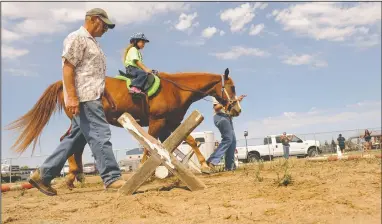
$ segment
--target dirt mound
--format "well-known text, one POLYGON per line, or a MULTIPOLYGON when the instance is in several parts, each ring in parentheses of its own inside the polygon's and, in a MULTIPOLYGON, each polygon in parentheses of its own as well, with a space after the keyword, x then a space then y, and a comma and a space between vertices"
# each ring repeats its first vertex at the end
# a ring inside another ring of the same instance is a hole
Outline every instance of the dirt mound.
POLYGON ((381 223, 381 159, 370 159, 313 163, 300 159, 291 159, 286 166, 281 160, 265 163, 247 165, 234 172, 219 173, 208 176, 199 176, 208 188, 202 191, 191 192, 186 189, 183 184, 174 178, 163 180, 152 180, 139 189, 137 194, 130 196, 118 196, 117 194, 104 191, 99 177, 87 177, 87 183, 71 191, 62 187, 58 188, 58 196, 52 197, 45 196, 35 189, 20 191, 6 192, 2 194, 2 223, 31 223, 41 224, 60 223, 75 224, 86 223, 135 224, 164 223, 168 224, 191 223, 212 223, 216 224, 231 223, 344 223, 381 223))

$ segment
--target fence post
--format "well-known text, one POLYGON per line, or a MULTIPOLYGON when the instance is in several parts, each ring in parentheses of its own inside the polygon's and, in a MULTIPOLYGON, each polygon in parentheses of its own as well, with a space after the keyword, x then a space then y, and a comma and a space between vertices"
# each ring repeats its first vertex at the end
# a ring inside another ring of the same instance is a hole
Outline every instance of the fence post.
POLYGON ((268 148, 269 154, 269 161, 271 162, 270 148, 269 145, 270 136, 266 136, 268 148))
POLYGON ((314 133, 315 146, 316 154, 315 153, 316 157, 318 153, 319 153, 317 147, 316 138, 315 131, 314 133))
POLYGON ((9 172, 10 176, 9 179, 10 177, 10 184, 12 181, 12 158, 9 158, 10 164, 9 168, 10 170, 10 174, 9 172))

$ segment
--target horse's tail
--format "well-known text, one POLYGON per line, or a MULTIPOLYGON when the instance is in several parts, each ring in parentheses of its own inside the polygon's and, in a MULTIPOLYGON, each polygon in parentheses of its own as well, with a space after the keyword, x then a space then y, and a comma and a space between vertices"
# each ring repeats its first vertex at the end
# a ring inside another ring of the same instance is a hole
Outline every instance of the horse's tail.
POLYGON ((63 85, 62 81, 58 81, 52 84, 48 87, 34 106, 34 107, 21 117, 9 124, 6 128, 8 130, 16 129, 21 130, 21 133, 11 148, 15 151, 21 153, 25 151, 29 145, 33 142, 33 152, 41 134, 44 127, 45 127, 53 113, 58 109, 61 112, 64 104, 60 95, 63 90, 63 85))

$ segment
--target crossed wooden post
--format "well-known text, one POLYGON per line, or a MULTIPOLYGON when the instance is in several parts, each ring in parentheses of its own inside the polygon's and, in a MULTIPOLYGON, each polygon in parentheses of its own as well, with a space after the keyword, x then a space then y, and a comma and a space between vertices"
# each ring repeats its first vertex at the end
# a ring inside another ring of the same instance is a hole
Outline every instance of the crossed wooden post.
POLYGON ((147 133, 144 130, 129 113, 124 113, 117 121, 136 138, 140 144, 150 151, 150 156, 143 166, 138 169, 134 175, 129 178, 124 186, 119 191, 120 193, 130 195, 134 193, 148 178, 152 176, 158 166, 163 165, 183 182, 184 182, 191 191, 201 190, 207 187, 197 177, 172 155, 172 153, 182 142, 204 119, 204 117, 196 109, 162 144, 147 133))

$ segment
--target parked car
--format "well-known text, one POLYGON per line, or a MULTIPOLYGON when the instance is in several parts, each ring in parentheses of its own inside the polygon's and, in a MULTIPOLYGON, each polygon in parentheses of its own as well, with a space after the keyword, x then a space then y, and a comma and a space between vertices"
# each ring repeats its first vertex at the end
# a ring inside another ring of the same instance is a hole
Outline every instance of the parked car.
POLYGON ((17 165, 15 165, 1 164, 1 180, 5 182, 9 182, 21 180, 21 176, 20 167, 17 165))
POLYGON ((89 174, 87 175, 93 174, 93 175, 98 173, 98 171, 96 167, 95 163, 86 163, 85 165, 84 163, 83 170, 84 174, 89 174))
MULTIPOLYGON (((271 159, 275 157, 279 157, 283 156, 283 147, 280 139, 281 135, 273 135, 264 137, 264 144, 262 145, 243 147, 237 147, 238 153, 238 160, 246 162, 251 162, 256 161, 262 159, 271 159)), ((289 154, 292 156, 304 157, 308 156, 312 157, 317 155, 317 154, 321 153, 320 146, 320 142, 313 140, 303 140, 297 136, 295 134, 290 143, 290 150, 289 154)))

